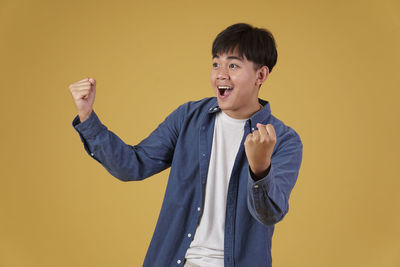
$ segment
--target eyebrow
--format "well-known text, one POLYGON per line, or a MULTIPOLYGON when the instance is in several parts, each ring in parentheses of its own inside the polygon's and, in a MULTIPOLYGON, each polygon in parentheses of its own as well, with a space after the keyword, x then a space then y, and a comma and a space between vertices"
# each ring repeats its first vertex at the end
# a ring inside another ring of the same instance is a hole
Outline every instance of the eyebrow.
MULTIPOLYGON (((227 58, 228 60, 233 59, 240 60, 238 61, 243 61, 243 58, 235 56, 228 56, 227 58)), ((213 58, 214 59, 215 58, 219 58, 219 56, 218 55, 214 55, 213 58)))

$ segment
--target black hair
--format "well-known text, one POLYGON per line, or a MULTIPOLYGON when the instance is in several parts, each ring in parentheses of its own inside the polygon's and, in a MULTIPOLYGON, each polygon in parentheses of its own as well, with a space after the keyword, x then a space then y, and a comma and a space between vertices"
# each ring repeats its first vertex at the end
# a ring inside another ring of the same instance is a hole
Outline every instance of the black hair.
POLYGON ((214 57, 221 53, 233 52, 237 47, 239 56, 242 57, 244 56, 255 64, 255 68, 258 69, 263 66, 267 66, 270 73, 277 62, 277 52, 274 38, 271 32, 266 29, 261 28, 257 28, 245 23, 238 23, 228 27, 217 35, 212 45, 212 56, 214 57))

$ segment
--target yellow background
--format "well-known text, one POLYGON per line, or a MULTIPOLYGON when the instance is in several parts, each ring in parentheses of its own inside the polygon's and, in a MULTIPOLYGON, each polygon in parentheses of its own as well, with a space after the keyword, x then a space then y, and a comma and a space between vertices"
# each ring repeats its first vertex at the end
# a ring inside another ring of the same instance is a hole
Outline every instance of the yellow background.
POLYGON ((0 267, 101 266, 141 266, 157 220, 168 176, 168 170, 141 182, 122 182, 113 177, 85 152, 79 136, 71 124, 76 112, 68 85, 89 76, 97 80, 97 92, 94 108, 101 121, 127 143, 136 144, 144 138, 173 110, 182 103, 213 95, 209 80, 211 61, 211 43, 219 32, 233 23, 244 22, 270 29, 275 36, 278 48, 278 63, 261 89, 260 97, 270 101, 273 114, 295 129, 301 136, 304 147, 303 161, 298 180, 290 199, 290 211, 284 220, 276 225, 272 248, 273 267, 400 266, 399 166, 400 132, 399 110, 400 58, 400 2, 396 0, 334 1, 190 1, 35 1, 1 0, 0 6, 1 169, 0 196, 0 267))

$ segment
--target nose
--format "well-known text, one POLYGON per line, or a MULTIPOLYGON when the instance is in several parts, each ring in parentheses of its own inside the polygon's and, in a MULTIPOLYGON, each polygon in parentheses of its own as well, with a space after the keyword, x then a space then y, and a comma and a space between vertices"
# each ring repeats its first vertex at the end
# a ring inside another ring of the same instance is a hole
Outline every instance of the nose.
POLYGON ((221 66, 218 70, 217 77, 219 79, 227 79, 229 78, 229 74, 226 68, 222 67, 221 66))

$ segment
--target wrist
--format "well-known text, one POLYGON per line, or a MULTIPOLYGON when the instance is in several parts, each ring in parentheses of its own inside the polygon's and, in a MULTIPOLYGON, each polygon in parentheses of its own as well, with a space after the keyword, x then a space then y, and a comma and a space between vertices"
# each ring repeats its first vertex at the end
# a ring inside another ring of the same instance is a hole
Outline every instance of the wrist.
POLYGON ((254 168, 250 166, 250 170, 252 174, 253 177, 258 180, 268 175, 269 171, 270 171, 271 165, 269 162, 266 166, 262 167, 254 168))
POLYGON ((80 114, 78 114, 81 124, 83 122, 90 117, 92 110, 88 113, 80 114))

